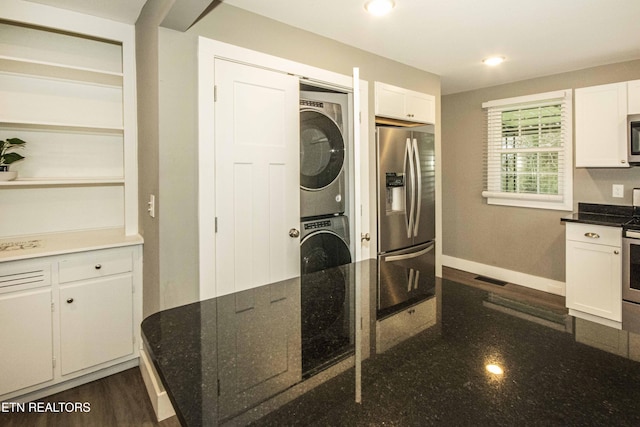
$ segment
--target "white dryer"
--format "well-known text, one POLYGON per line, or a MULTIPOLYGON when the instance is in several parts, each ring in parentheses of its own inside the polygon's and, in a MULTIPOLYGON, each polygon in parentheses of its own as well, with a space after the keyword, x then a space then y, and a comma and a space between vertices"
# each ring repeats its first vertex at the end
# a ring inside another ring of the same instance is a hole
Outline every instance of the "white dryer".
POLYGON ((302 218, 318 217, 345 213, 345 200, 346 185, 345 174, 346 148, 348 144, 346 124, 347 120, 347 110, 346 95, 344 95, 345 102, 328 102, 321 100, 305 98, 304 93, 300 100, 300 181, 301 191, 300 198, 302 218))

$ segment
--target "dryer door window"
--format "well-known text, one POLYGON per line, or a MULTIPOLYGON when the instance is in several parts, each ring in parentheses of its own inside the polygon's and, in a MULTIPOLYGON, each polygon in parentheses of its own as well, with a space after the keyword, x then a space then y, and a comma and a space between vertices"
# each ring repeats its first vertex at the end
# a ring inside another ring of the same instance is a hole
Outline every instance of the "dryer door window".
POLYGON ((303 110, 300 114, 300 174, 301 186, 308 190, 319 190, 331 184, 339 175, 343 167, 345 152, 344 139, 338 126, 332 119, 316 111, 303 110))

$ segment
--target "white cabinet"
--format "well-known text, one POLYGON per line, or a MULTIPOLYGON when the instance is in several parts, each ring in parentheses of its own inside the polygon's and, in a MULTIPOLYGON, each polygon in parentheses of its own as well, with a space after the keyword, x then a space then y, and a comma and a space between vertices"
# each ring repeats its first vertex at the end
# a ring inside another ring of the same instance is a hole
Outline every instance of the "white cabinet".
POLYGON ((128 248, 104 251, 95 251, 85 254, 70 256, 59 262, 60 291, 59 296, 60 318, 60 352, 61 374, 65 375, 113 360, 130 355, 134 352, 133 305, 132 252, 128 248))
POLYGON ((137 365, 138 349, 141 341, 138 337, 142 313, 142 247, 138 244, 126 246, 47 256, 32 259, 0 262, 0 340, 3 349, 0 353, 0 401, 23 395, 35 398, 50 394, 47 389, 58 391, 98 378, 101 372, 112 373, 137 365))
POLYGON ((629 167, 627 160, 627 82, 575 89, 575 115, 576 167, 629 167))
POLYGON ((627 114, 631 115, 632 114, 640 114, 640 80, 636 80, 627 82, 628 96, 628 109, 627 114))
POLYGON ((2 349, 0 353, 0 396, 13 391, 50 382, 53 378, 53 359, 52 292, 50 278, 50 267, 46 264, 39 265, 19 263, 18 265, 0 265, 0 341, 2 349))
POLYGON ((621 247, 622 235, 621 228, 583 224, 567 223, 566 236, 566 304, 571 315, 620 329, 621 325, 622 295, 622 279, 621 270, 622 264, 621 247))
POLYGON ((406 121, 435 124, 435 97, 430 95, 386 84, 379 82, 375 82, 375 116, 390 118, 406 121))

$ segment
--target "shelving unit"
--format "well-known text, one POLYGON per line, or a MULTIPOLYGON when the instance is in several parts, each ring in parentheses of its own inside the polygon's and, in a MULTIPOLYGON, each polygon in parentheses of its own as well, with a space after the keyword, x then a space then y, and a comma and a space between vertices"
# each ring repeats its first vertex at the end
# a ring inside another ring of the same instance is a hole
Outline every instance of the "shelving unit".
POLYGON ((4 214, 9 219, 19 219, 20 225, 7 221, 0 222, 0 238, 26 234, 60 233, 91 229, 116 228, 125 230, 123 234, 137 233, 137 226, 131 224, 136 208, 130 205, 137 200, 137 185, 135 152, 129 141, 135 141, 135 130, 125 125, 125 111, 130 114, 130 108, 125 99, 124 44, 89 34, 79 34, 27 24, 0 21, 0 31, 3 35, 0 45, 0 139, 18 137, 28 142, 19 152, 26 157, 9 168, 19 174, 15 181, 0 181, 0 197, 11 209, 4 214))
POLYGON ((137 365, 140 343, 139 330, 142 314, 142 238, 138 233, 138 204, 135 47, 135 26, 22 0, 1 0, 0 8, 0 139, 17 137, 27 142, 19 151, 26 158, 9 166, 19 175, 15 181, 0 181, 0 275, 10 276, 10 282, 21 272, 28 272, 28 286, 32 286, 33 271, 44 270, 49 278, 25 290, 5 280, 0 288, 0 304, 6 308, 0 335, 10 357, 1 359, 0 378, 8 378, 0 389, 0 401, 20 399, 31 401, 137 365))

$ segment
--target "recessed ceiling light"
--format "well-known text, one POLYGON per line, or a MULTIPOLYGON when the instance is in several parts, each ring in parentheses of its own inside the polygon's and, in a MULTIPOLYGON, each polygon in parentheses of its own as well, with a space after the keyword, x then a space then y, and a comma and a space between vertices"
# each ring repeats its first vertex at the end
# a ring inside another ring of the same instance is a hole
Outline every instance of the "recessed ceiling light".
POLYGON ((505 61, 505 57, 500 56, 497 56, 493 57, 487 58, 482 61, 485 65, 494 66, 498 65, 505 61))
POLYGON ((376 16, 380 16, 384 15, 388 13, 393 9, 395 5, 394 1, 390 0, 371 0, 365 4, 365 9, 371 14, 376 16))

